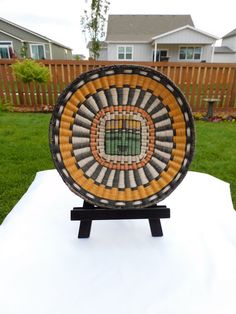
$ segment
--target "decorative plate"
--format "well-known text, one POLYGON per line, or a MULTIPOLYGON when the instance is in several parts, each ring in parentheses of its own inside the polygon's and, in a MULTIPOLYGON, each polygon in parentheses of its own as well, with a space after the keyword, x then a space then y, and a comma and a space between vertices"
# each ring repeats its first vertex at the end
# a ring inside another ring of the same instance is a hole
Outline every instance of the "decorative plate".
POLYGON ((50 125, 50 148, 55 165, 63 180, 73 192, 87 201, 101 207, 118 208, 129 208, 148 207, 162 200, 174 190, 185 176, 193 156, 194 146, 194 125, 191 111, 185 98, 173 82, 164 75, 151 68, 127 65, 118 65, 99 68, 83 74, 73 81, 61 94, 54 109, 50 125))

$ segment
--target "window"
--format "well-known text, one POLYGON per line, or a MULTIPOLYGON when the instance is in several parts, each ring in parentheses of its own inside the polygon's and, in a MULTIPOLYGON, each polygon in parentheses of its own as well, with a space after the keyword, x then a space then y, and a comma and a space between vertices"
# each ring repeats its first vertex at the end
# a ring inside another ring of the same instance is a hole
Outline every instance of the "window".
POLYGON ((154 60, 155 58, 155 51, 153 51, 153 61, 158 61, 156 62, 162 61, 167 59, 168 54, 168 50, 166 49, 162 50, 157 50, 156 53, 156 60, 154 60))
POLYGON ((12 43, 10 42, 0 42, 0 59, 6 58, 8 59, 12 57, 13 55, 12 43))
POLYGON ((182 60, 186 60, 188 61, 199 60, 201 59, 201 55, 202 49, 201 47, 180 47, 179 54, 179 59, 182 60))
POLYGON ((37 59, 37 60, 41 59, 45 59, 46 58, 45 53, 45 46, 42 44, 31 44, 30 46, 31 52, 31 56, 33 59, 37 59))
POLYGON ((131 46, 119 46, 118 49, 118 60, 132 60, 133 58, 133 47, 131 46))

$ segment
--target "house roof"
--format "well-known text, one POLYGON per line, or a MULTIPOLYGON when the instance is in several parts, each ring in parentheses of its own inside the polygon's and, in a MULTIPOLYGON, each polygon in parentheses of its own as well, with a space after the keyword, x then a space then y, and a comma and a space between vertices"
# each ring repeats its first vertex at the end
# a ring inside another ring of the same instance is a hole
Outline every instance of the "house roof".
MULTIPOLYGON (((0 20, 6 23, 22 30, 26 32, 34 35, 44 40, 66 49, 72 50, 72 48, 66 46, 51 39, 47 37, 37 33, 26 28, 12 22, 0 17, 0 20)), ((14 34, 12 34, 9 32, 5 32, 5 34, 7 34, 12 37, 17 39, 23 42, 26 41, 28 41, 23 38, 19 38, 14 36, 14 34)))
POLYGON ((109 15, 108 20, 107 34, 106 41, 124 41, 151 42, 152 38, 179 28, 186 25, 195 26, 190 15, 109 15))
POLYGON ((223 35, 223 39, 234 36, 236 36, 236 29, 233 30, 225 35, 224 37, 223 35))
POLYGON ((214 53, 229 53, 227 54, 231 53, 235 53, 232 49, 227 46, 218 46, 220 47, 215 47, 215 49, 214 53))

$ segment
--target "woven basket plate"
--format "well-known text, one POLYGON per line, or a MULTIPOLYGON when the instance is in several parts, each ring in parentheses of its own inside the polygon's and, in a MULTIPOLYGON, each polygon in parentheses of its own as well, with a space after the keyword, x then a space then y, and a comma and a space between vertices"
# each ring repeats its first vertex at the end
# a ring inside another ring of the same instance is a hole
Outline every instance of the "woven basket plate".
POLYGON ((114 208, 121 208, 126 207, 133 208, 149 206, 162 200, 173 191, 185 176, 193 155, 194 145, 194 128, 191 112, 184 96, 171 80, 162 74, 150 68, 126 65, 99 68, 83 74, 70 84, 60 96, 54 110, 50 125, 50 145, 53 158, 56 167, 65 182, 73 192, 89 202, 99 206, 114 208))

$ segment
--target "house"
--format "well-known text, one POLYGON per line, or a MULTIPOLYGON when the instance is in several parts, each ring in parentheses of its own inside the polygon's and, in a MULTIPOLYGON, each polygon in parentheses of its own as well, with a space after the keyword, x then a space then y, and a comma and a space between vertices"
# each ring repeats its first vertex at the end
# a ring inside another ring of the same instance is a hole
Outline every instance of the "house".
POLYGON ((214 62, 227 63, 235 63, 236 61, 236 29, 234 29, 234 30, 226 34, 222 39, 222 41, 221 46, 217 47, 215 47, 214 58, 214 62))
POLYGON ((22 57, 22 56, 34 59, 72 59, 72 49, 61 44, 44 36, 34 32, 16 24, 2 18, 0 18, 0 58, 5 58, 9 59, 13 57, 22 57))
POLYGON ((192 61, 199 62, 203 61, 210 62, 213 58, 214 47, 217 37, 195 28, 192 19, 190 15, 109 15, 106 38, 102 48, 102 52, 99 58, 100 60, 117 61, 167 61, 192 61))

